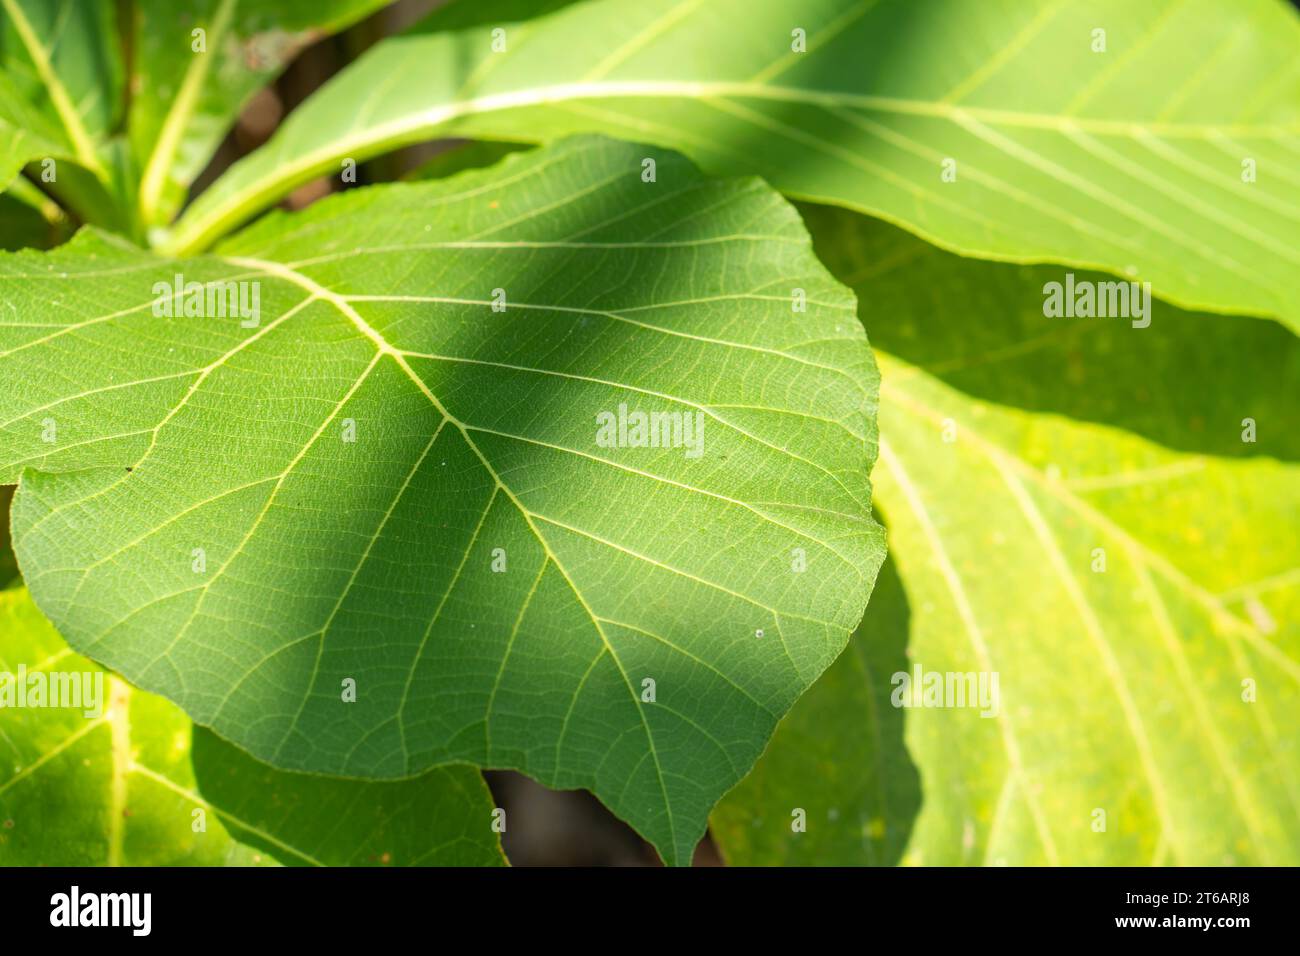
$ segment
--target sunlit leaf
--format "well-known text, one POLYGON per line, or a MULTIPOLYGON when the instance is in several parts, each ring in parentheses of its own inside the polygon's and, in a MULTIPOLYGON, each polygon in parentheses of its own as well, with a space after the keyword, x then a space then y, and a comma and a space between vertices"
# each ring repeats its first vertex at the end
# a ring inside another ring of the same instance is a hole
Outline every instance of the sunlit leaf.
POLYGON ((780 715, 839 653, 862 612, 884 549, 869 510, 877 374, 850 296, 816 261, 797 213, 759 180, 708 181, 678 156, 605 140, 580 138, 444 181, 364 189, 261 222, 208 257, 168 262, 89 233, 52 253, 0 257, 12 318, 0 327, 0 480, 24 479, 14 505, 15 549, 33 595, 73 646, 180 704, 197 721, 278 767, 366 777, 400 777, 452 760, 519 769, 554 787, 587 787, 654 842, 668 862, 688 862, 714 802, 752 766, 780 715), (149 297, 181 272, 185 281, 257 283, 257 320, 156 317, 149 297), (655 413, 655 445, 601 423, 655 413))

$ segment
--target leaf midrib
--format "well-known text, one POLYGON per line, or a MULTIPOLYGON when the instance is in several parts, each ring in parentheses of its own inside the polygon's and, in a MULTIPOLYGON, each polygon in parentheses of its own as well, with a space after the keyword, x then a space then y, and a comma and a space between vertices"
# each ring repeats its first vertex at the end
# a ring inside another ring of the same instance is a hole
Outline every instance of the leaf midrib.
MULTIPOLYGON (((534 515, 525 507, 474 441, 466 425, 450 413, 422 379, 411 368, 404 353, 392 346, 341 296, 304 275, 281 264, 265 260, 231 258, 232 263, 256 268, 297 285, 318 299, 327 302, 348 319, 365 336, 377 347, 376 362, 381 355, 390 357, 447 422, 454 425, 494 482, 495 488, 505 494, 515 506, 542 548, 548 561, 556 568, 589 618, 607 652, 619 671, 643 728, 661 790, 674 861, 677 855, 676 824, 658 751, 650 725, 630 677, 608 637, 598 616, 534 521, 534 515)), ((420 662, 417 656, 412 669, 420 662)))

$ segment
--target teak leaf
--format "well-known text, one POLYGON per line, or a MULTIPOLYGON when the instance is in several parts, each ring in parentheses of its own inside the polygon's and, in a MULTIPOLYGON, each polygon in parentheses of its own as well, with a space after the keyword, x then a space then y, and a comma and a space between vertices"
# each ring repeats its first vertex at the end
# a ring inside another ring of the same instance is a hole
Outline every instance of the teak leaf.
POLYGON ((881 462, 873 475, 906 599, 883 587, 847 655, 789 714, 757 769, 718 809, 713 834, 734 863, 838 863, 1148 865, 1295 864, 1300 861, 1300 751, 1293 716, 1300 711, 1300 543, 1284 530, 1300 526, 1300 443, 1294 433, 1300 343, 1272 322, 1230 322, 1156 303, 1149 328, 1133 328, 1125 319, 1047 318, 1042 287, 1065 270, 977 263, 939 251, 878 222, 823 209, 806 214, 825 261, 883 316, 875 344, 912 360, 882 355, 881 462), (948 696, 949 675, 998 675, 996 711, 948 696), (905 710, 895 711, 905 672, 914 680, 919 666, 923 685, 905 710), (902 738, 920 774, 921 802, 907 790, 902 738), (807 811, 807 832, 792 833, 788 820, 795 805, 807 811), (927 702, 924 674, 939 675, 944 694, 927 702), (1209 388, 1182 378, 1204 367, 1209 388), (840 788, 825 786, 833 772, 845 779, 840 788))
POLYGON ((761 181, 710 181, 678 156, 608 140, 579 138, 442 182, 369 188, 263 221, 209 257, 167 262, 87 233, 54 252, 0 257, 9 316, 0 325, 0 481, 23 477, 14 506, 15 551, 33 595, 74 647, 180 704, 197 721, 276 766, 354 776, 399 778, 448 761, 519 769, 554 787, 587 787, 654 842, 668 862, 688 862, 714 802, 749 770, 780 716, 838 654, 861 615, 885 547, 869 509, 877 373, 851 297, 817 262, 798 214, 761 181), (167 292, 182 279, 260 292, 257 320, 155 317, 149 290, 167 292))
POLYGON ((540 141, 578 131, 596 131, 680 149, 709 171, 758 173, 783 192, 875 214, 963 254, 1014 261, 1057 260, 1148 281, 1167 300, 1210 310, 1279 316, 1300 330, 1294 276, 1300 264, 1300 204, 1295 203, 1295 159, 1300 147, 1300 74, 1293 70, 1300 20, 1285 3, 1263 0, 1227 4, 1204 0, 1060 2, 912 2, 908 0, 822 0, 792 7, 788 0, 610 0, 577 5, 530 23, 388 39, 358 60, 294 112, 267 146, 235 165, 181 217, 167 247, 179 251, 201 249, 302 182, 337 169, 342 157, 361 159, 407 143, 449 134, 540 141))
POLYGON ((492 804, 480 776, 468 768, 438 768, 412 780, 390 783, 343 780, 272 770, 202 729, 194 729, 191 767, 191 724, 179 709, 161 698, 138 691, 71 651, 32 603, 24 590, 0 591, 0 747, 0 865, 69 866, 110 865, 258 865, 277 861, 291 865, 489 865, 504 862, 491 824, 492 804))

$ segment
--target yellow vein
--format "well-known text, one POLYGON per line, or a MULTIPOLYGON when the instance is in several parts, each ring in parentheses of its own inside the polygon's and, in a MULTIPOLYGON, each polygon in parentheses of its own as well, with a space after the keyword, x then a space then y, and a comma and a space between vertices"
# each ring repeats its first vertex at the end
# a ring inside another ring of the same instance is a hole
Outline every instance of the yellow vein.
POLYGON ((1218 596, 1219 601, 1227 602, 1239 600, 1257 595, 1263 592, 1300 585, 1300 566, 1220 592, 1218 596))
POLYGON ((26 533, 33 533, 47 520, 71 507, 86 503, 114 490, 142 465, 156 449, 158 436, 162 430, 188 402, 211 374, 240 352, 286 321, 314 300, 309 296, 247 338, 241 339, 238 343, 207 366, 199 370, 196 378, 179 401, 151 428, 135 434, 149 433, 151 437, 148 446, 134 464, 131 472, 125 472, 113 482, 87 496, 65 503, 61 507, 53 509, 34 524, 28 527, 26 533))
POLYGON ((1204 215, 1246 239, 1279 256, 1300 264, 1300 256, 1285 246, 1281 240, 1259 230, 1207 201, 1205 195, 1193 195, 1170 182, 1166 170, 1156 173, 1129 159, 1087 134, 1077 131, 1069 131, 1067 136, 1086 151, 1135 179, 1168 196, 1194 214, 1204 215))
MULTIPOLYGON (((277 759, 297 724, 309 701, 318 676, 323 657, 326 637, 339 611, 352 589, 374 546, 435 443, 447 419, 442 419, 402 482, 368 541, 324 623, 317 633, 319 638, 317 652, 311 674, 305 683, 302 703, 290 723, 289 728, 274 755, 277 759)), ((233 683, 212 715, 210 722, 215 722, 217 716, 242 684, 242 679, 233 683)), ((245 676, 251 675, 254 669, 250 669, 245 676)))
MULTIPOLYGON (((989 672, 994 671, 989 649, 961 579, 918 491, 903 464, 883 437, 880 441, 880 460, 894 477, 928 544, 982 669, 989 672)), ((1046 817, 1028 786, 1024 785, 1027 778, 1019 743, 1010 720, 1000 707, 995 718, 1012 773, 1021 782, 1021 789, 1048 862, 1054 866, 1059 865, 1059 859, 1046 817)))
MULTIPOLYGON (((992 457, 997 457, 1033 480, 1073 511, 1095 526, 1133 547, 1142 555, 1146 563, 1207 610, 1213 618, 1246 638, 1252 646, 1275 662, 1300 683, 1300 665, 1279 648, 1265 640, 1252 625, 1230 613, 1216 595, 1196 583, 1165 557, 1140 541, 1100 511, 1069 491, 1059 482, 1050 481, 1039 471, 980 435, 977 430, 966 424, 963 433, 992 457)), ((881 397, 890 399, 935 423, 942 423, 945 416, 914 397, 889 385, 887 381, 881 384, 881 397)), ((884 366, 905 369, 909 366, 878 352, 884 366)))
POLYGON ((410 697, 410 689, 435 625, 457 584, 490 513, 500 487, 499 483, 493 487, 469 539, 463 548, 461 558, 421 637, 420 643, 417 647, 407 674, 395 717, 404 756, 409 760, 409 752, 406 746, 404 716, 406 705, 410 697))
MULTIPOLYGON (((162 245, 173 255, 203 247, 235 223, 247 217, 270 198, 332 166, 340 154, 364 158, 425 136, 426 132, 456 118, 530 106, 549 105, 584 98, 661 97, 704 101, 719 98, 737 98, 799 105, 844 106, 953 120, 984 120, 997 125, 1059 131, 1063 124, 1061 117, 999 109, 962 107, 930 101, 723 81, 602 81, 533 87, 445 103, 368 127, 286 160, 269 176, 251 180, 223 196, 211 192, 209 202, 197 204, 162 245)), ((1228 125, 1163 124, 1130 120, 1077 119, 1071 120, 1075 127, 1104 134, 1131 137, 1138 128, 1165 135, 1207 138, 1217 134, 1257 135, 1277 138, 1290 126, 1243 127, 1228 125)))
POLYGON ((277 838, 264 830, 237 817, 233 814, 211 803, 192 790, 181 785, 153 769, 138 763, 133 763, 130 769, 132 773, 137 773, 187 799, 202 807, 209 809, 223 819, 290 854, 314 866, 324 867, 326 864, 277 838))
MULTIPOLYGON (((1245 775, 1233 759, 1217 726, 1204 695, 1191 670, 1181 641, 1175 631, 1166 605, 1140 556, 1129 553, 1145 601, 1156 623, 1156 631, 1188 696, 1193 712, 1214 757, 1222 770, 1226 782, 1261 863, 1266 864, 1270 861, 1271 842, 1260 833, 1257 822, 1268 817, 1253 801, 1243 785, 1245 775)), ((1294 789, 1287 787, 1293 809, 1300 815, 1300 809, 1294 789)))
POLYGON ((66 737, 42 754, 37 760, 23 768, 12 777, 0 783, 0 795, 6 791, 75 744, 91 732, 107 723, 106 716, 88 721, 84 727, 66 737))
POLYGON ((1065 5, 1059 1, 1042 7, 1016 34, 1000 47, 995 54, 982 58, 982 64, 952 87, 938 102, 948 104, 955 104, 982 85, 1001 70, 1036 37, 1041 33, 1065 5))
POLYGON ((111 733, 111 772, 107 813, 108 845, 106 865, 116 867, 123 864, 128 793, 128 773, 133 760, 131 738, 130 707, 131 687, 118 677, 109 677, 109 707, 107 715, 111 733))
MULTIPOLYGON (((1145 727, 1124 673, 1096 613, 1070 569, 1057 539, 1019 479, 999 456, 989 455, 989 459, 1004 481, 1047 556, 1049 564, 1080 615, 1080 619, 1101 660, 1119 703, 1149 785, 1155 810, 1166 833, 1173 833, 1164 782, 1160 775, 1145 727)), ((1171 836, 1171 846, 1177 843, 1171 836)))
POLYGON ((581 82, 590 82, 601 79, 644 47, 658 39, 685 18, 696 12, 704 0, 684 0, 667 10, 653 22, 634 31, 628 40, 613 50, 586 74, 581 78, 581 82))
POLYGON ((1137 39, 1126 44, 1123 50, 1117 54, 1099 58, 1104 64, 1076 93, 1061 111, 1062 118, 1074 118, 1080 108, 1136 58, 1143 53, 1167 23, 1185 5, 1185 0, 1177 0, 1167 4, 1137 39))
MULTIPOLYGON (((625 323, 653 332, 693 341, 770 355, 839 375, 854 381, 841 369, 821 364, 777 349, 703 336, 632 319, 620 312, 569 306, 509 302, 507 308, 598 316, 625 323)), ((493 304, 490 300, 482 300, 443 296, 385 295, 351 295, 338 297, 342 302, 402 302, 489 306, 493 304)), ((861 392, 861 387, 854 382, 855 387, 861 392)), ((394 354, 398 354, 400 350, 393 349, 394 354)))
MULTIPOLYGON (((657 779, 661 790, 670 837, 676 856, 676 826, 657 747, 647 718, 631 680, 603 629, 600 620, 533 520, 533 515, 503 481, 495 468, 474 441, 465 425, 449 412, 424 381, 413 370, 402 353, 391 346, 343 297, 320 285, 308 277, 277 263, 238 259, 230 260, 255 267, 260 266, 273 274, 297 283, 312 294, 331 303, 377 346, 375 361, 385 355, 392 357, 412 382, 441 414, 456 426, 495 484, 513 503, 593 624, 619 670, 646 735, 649 751, 655 763, 657 779)), ((192 613, 186 626, 195 618, 192 613)))
POLYGON ((861 0, 828 23, 815 29, 803 52, 796 52, 792 49, 749 78, 748 84, 766 84, 796 63, 803 57, 816 51, 835 39, 845 30, 861 19, 878 4, 880 0, 861 0))
POLYGON ((990 145, 1033 168, 1073 186, 1103 205, 1111 208, 1131 220, 1204 257, 1211 262, 1254 283, 1258 281, 1257 273, 1205 243, 1189 238, 1184 231, 1171 226, 1137 206, 1116 196, 1114 192, 1106 189, 970 117, 958 118, 958 124, 990 145))
POLYGON ((1231 193, 1232 200, 1243 200, 1300 223, 1300 206, 1293 205, 1257 186, 1265 184, 1246 184, 1239 181, 1235 170, 1217 170, 1195 160, 1156 137, 1143 133, 1136 137, 1136 141, 1162 159, 1182 168, 1206 183, 1226 191, 1229 185, 1236 187, 1231 193))
POLYGON ((602 617, 601 622, 607 624, 644 635, 668 647, 710 671, 734 688, 775 721, 780 719, 780 715, 774 712, 756 698, 747 690, 714 665, 663 636, 641 627, 618 620, 602 617))
POLYGON ((484 752, 490 762, 492 749, 490 732, 495 699, 523 620, 544 575, 549 559, 544 557, 533 581, 521 604, 510 632, 488 699, 485 711, 484 726, 485 741, 484 752))
POLYGON ((382 356, 376 354, 311 436, 276 478, 276 483, 267 499, 239 543, 212 577, 205 581, 193 610, 161 655, 165 658, 182 639, 201 611, 205 598, 211 593, 212 587, 224 574, 243 550, 273 506, 278 494, 297 465, 307 454, 325 430, 365 381, 382 356))
POLYGON ((750 504, 719 493, 710 491, 572 448, 520 435, 479 426, 467 425, 470 430, 514 440, 578 456, 622 471, 716 499, 745 509, 765 521, 790 532, 801 539, 820 545, 830 551, 862 579, 863 575, 853 562, 828 543, 784 523, 764 513, 750 504))

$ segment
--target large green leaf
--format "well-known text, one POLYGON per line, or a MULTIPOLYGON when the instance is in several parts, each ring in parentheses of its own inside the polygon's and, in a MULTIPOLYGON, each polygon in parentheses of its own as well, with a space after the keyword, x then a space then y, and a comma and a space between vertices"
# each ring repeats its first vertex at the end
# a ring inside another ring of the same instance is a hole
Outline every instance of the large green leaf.
POLYGON ((758 172, 784 192, 852 207, 902 224, 931 241, 967 254, 1020 261, 1049 259, 1101 268, 1153 283, 1157 294, 1175 302, 1216 310, 1280 316, 1300 328, 1293 278, 1300 263, 1300 217, 1294 168, 1300 149, 1300 19, 1278 0, 1164 0, 1076 3, 973 0, 810 0, 794 9, 784 0, 608 0, 581 4, 505 32, 506 50, 493 53, 490 26, 387 40, 343 72, 292 115, 269 144, 231 169, 182 217, 168 248, 198 250, 307 179, 399 145, 445 134, 543 140, 580 130, 596 130, 681 149, 711 172, 758 172), (794 30, 806 31, 807 52, 792 52, 794 30), (1093 52, 1095 29, 1106 30, 1105 52, 1093 52), (1245 160, 1253 161, 1257 181, 1243 182, 1245 160), (955 160, 956 181, 944 181, 944 162, 955 160))
POLYGON ((1062 278, 1061 268, 998 266, 952 257, 882 224, 825 209, 807 212, 824 260, 859 292, 878 347, 912 360, 882 355, 881 461, 874 478, 911 615, 873 604, 855 645, 784 722, 757 770, 717 811, 714 832, 732 862, 881 862, 904 839, 903 862, 933 864, 1295 864, 1300 861, 1300 629, 1300 546, 1286 530, 1300 526, 1300 446, 1296 433, 1300 342, 1272 322, 1231 323, 1156 303, 1149 329, 1118 319, 1052 319, 1043 316, 1043 285, 1062 278), (921 807, 868 790, 870 764, 900 765, 897 735, 870 730, 900 718, 888 709, 894 672, 998 672, 1001 703, 997 717, 982 718, 980 708, 910 708, 904 711, 906 747, 921 772, 921 807), (879 658, 909 630, 907 661, 861 669, 853 658, 879 658), (827 786, 821 766, 857 766, 842 785, 827 786), (807 833, 791 833, 788 820, 795 805, 810 810, 807 833), (1243 444, 1243 417, 1256 420, 1258 442, 1243 444), (1105 832, 1093 829, 1096 810, 1106 811, 1105 832))
POLYGON ((191 725, 180 710, 161 698, 138 691, 72 652, 22 590, 0 591, 0 681, 40 674, 48 687, 51 676, 88 675, 101 682, 100 712, 87 716, 85 707, 0 707, 0 865, 252 865, 278 861, 293 865, 479 865, 503 862, 492 824, 492 804, 480 776, 468 768, 440 768, 414 779, 393 783, 349 781, 271 770, 206 731, 195 729, 191 752, 191 725))
POLYGON ((383 5, 385 0, 134 0, 134 18, 133 96, 130 114, 130 139, 141 168, 139 202, 142 218, 148 225, 168 221, 179 207, 190 184, 204 168, 248 99, 275 76, 304 45, 346 26, 383 5), (194 30, 202 30, 202 51, 195 51, 194 30))
POLYGON ((115 151, 110 146, 110 135, 118 121, 123 99, 123 76, 117 44, 116 14, 114 4, 71 0, 0 0, 0 190, 7 189, 26 164, 39 162, 46 187, 88 221, 124 229, 119 205, 106 190, 117 172, 115 151))
POLYGON ((817 262, 796 212, 760 181, 709 181, 678 156, 609 140, 583 139, 512 157, 497 167, 437 182, 371 188, 325 201, 296 216, 273 215, 208 258, 166 262, 88 232, 53 253, 0 257, 0 279, 14 308, 0 330, 0 482, 24 475, 14 507, 15 548, 32 593, 73 646, 182 705, 194 719, 278 766, 356 776, 399 777, 451 760, 519 769, 554 787, 587 787, 652 840, 669 862, 688 862, 712 804, 752 766, 780 715, 839 653, 862 612, 884 549, 869 509, 877 373, 850 296, 817 262), (260 282, 261 324, 151 316, 149 290, 180 272, 191 282, 260 282), (703 445, 609 448, 596 424, 621 408, 688 421, 703 445), (341 686, 356 680, 356 702, 341 702, 341 686), (642 181, 645 159, 656 161, 655 182, 642 181), (493 311, 494 289, 504 290, 506 312, 493 311))

